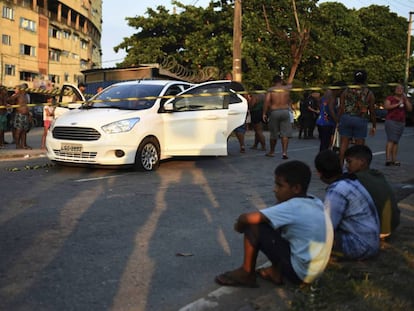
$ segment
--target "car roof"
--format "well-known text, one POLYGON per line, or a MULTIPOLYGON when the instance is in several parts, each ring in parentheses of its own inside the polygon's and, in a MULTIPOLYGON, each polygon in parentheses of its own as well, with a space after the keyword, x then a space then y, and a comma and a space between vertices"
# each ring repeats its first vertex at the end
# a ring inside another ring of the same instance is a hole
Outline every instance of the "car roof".
POLYGON ((186 84, 190 85, 192 84, 184 81, 174 80, 131 80, 133 81, 128 81, 120 82, 113 85, 134 85, 138 84, 149 85, 153 85, 166 86, 166 85, 175 83, 186 84))

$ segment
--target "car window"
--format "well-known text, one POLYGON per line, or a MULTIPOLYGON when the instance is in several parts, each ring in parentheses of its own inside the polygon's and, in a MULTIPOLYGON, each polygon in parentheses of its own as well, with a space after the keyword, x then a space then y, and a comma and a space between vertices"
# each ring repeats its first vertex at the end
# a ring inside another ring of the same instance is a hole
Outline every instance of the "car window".
MULTIPOLYGON (((182 85, 172 85, 165 91, 164 96, 172 96, 176 95, 180 93, 187 88, 188 88, 188 86, 182 85)), ((162 107, 165 102, 172 97, 169 98, 167 97, 161 99, 161 103, 160 106, 162 107)))
POLYGON ((224 100, 227 95, 223 93, 227 91, 224 86, 220 84, 209 84, 195 88, 184 94, 188 95, 189 94, 194 95, 193 97, 189 97, 177 98, 174 104, 175 110, 180 111, 208 110, 223 109, 225 108, 224 104, 224 100))
POLYGON ((151 98, 159 95, 164 87, 161 85, 137 84, 126 84, 124 85, 114 85, 106 89, 93 98, 92 108, 105 108, 110 107, 122 109, 137 110, 147 109, 153 106, 157 98, 151 98))

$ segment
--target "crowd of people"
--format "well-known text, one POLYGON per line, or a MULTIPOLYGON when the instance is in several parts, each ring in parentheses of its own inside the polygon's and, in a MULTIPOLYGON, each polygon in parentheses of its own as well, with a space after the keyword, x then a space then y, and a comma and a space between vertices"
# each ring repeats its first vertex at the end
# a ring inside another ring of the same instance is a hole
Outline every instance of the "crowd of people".
MULTIPOLYGON (((344 81, 336 81, 332 87, 324 91, 314 90, 309 93, 305 92, 304 97, 300 102, 299 108, 300 112, 298 119, 298 139, 315 139, 315 128, 320 142, 319 151, 331 149, 337 144, 341 163, 344 164, 344 154, 351 142, 358 145, 364 145, 368 134, 375 135, 376 128, 375 97, 374 93, 366 86, 367 74, 364 70, 356 70, 354 74, 353 84, 349 88, 344 81), (369 124, 373 125, 368 132, 369 124)), ((278 74, 273 80, 273 85, 267 90, 266 94, 246 94, 249 107, 248 116, 249 124, 254 131, 255 139, 250 149, 258 149, 259 143, 262 151, 266 151, 265 156, 274 157, 278 139, 281 140, 282 159, 288 159, 288 147, 294 125, 293 110, 293 105, 290 95, 291 85, 285 83, 278 74), (270 136, 268 150, 263 133, 263 127, 267 126, 270 136)), ((387 138, 386 149, 386 166, 401 166, 401 162, 397 160, 398 144, 405 127, 406 113, 412 111, 412 104, 404 92, 404 87, 399 83, 394 89, 394 93, 386 98, 384 102, 384 108, 387 112, 385 123, 385 130, 387 138)), ((240 152, 245 153, 244 138, 246 130, 245 124, 234 131, 240 143, 240 152)))
MULTIPOLYGON (((303 162, 295 160, 284 162, 277 166, 274 172, 274 192, 277 204, 264 209, 241 214, 236 220, 233 230, 244 235, 243 243, 244 251, 241 267, 216 275, 215 280, 218 284, 228 286, 257 287, 258 277, 280 286, 286 279, 295 284, 310 284, 321 276, 332 257, 342 260, 368 260, 379 255, 380 241, 390 236, 398 226, 400 221, 400 211, 391 186, 384 175, 378 170, 370 168, 373 155, 371 149, 365 145, 370 117, 372 126, 370 134, 375 135, 376 123, 374 108, 375 98, 373 92, 365 86, 367 76, 365 71, 359 70, 354 73, 354 83, 357 87, 347 87, 341 82, 335 83, 339 88, 326 91, 322 96, 317 92, 312 92, 303 102, 301 109, 302 116, 300 132, 307 139, 312 138, 314 127, 318 128, 320 143, 319 151, 314 160, 314 166, 322 182, 328 184, 323 201, 307 193, 311 177, 311 168, 303 162), (270 260, 270 266, 256 269, 256 261, 260 251, 270 260), (335 131, 339 131, 340 143, 339 152, 332 150, 332 140, 335 131), (350 146, 351 139, 354 144, 350 146)), ((274 84, 268 91, 265 97, 263 107, 263 122, 269 122, 270 140, 270 150, 267 156, 274 156, 276 141, 280 137, 282 141, 282 159, 287 159, 287 146, 291 131, 286 127, 289 120, 289 92, 290 86, 283 83, 280 77, 275 77, 274 84)), ((385 107, 388 111, 385 123, 387 138, 386 165, 401 165, 396 160, 397 146, 404 128, 405 112, 412 110, 412 105, 405 95, 401 85, 397 85, 393 95, 386 98, 385 107)), ((259 136, 255 136, 254 149, 260 144, 259 136)), ((254 107, 251 95, 248 99, 250 109, 254 107)), ((267 148, 263 142, 262 147, 267 148)))
POLYGON ((30 99, 30 95, 25 91, 29 86, 25 83, 15 86, 13 94, 9 96, 8 90, 5 87, 1 86, 0 97, 0 148, 3 148, 5 143, 4 134, 10 125, 13 141, 10 143, 16 144, 16 149, 32 149, 27 143, 27 133, 33 125, 33 116, 29 109, 30 99))
MULTIPOLYGON (((13 94, 10 94, 5 86, 0 86, 0 148, 4 148, 5 144, 15 144, 17 149, 32 149, 32 147, 27 144, 27 134, 34 125, 34 116, 32 111, 29 107, 31 103, 31 97, 27 91, 29 87, 27 83, 23 83, 23 84, 15 86, 13 94), (9 129, 12 134, 12 142, 5 142, 5 134, 9 129)), ((42 123, 44 129, 41 141, 40 149, 46 149, 45 145, 47 132, 55 116, 56 100, 55 96, 46 94, 41 96, 42 108, 42 123)), ((78 86, 79 90, 84 94, 86 87, 84 83, 79 83, 78 86)), ((78 101, 82 99, 75 96, 74 94, 73 101, 78 101)))

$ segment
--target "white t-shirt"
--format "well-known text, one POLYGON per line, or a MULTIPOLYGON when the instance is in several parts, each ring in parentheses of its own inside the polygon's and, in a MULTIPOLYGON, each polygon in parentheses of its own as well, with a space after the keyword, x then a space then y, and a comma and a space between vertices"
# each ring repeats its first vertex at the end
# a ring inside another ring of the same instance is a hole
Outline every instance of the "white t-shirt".
POLYGON ((293 198, 289 200, 265 209, 260 212, 269 219, 271 226, 275 229, 280 228, 282 237, 290 242, 291 256, 291 262, 292 266, 299 278, 305 282, 310 283, 320 276, 328 263, 333 243, 333 227, 329 215, 325 209, 321 200, 315 197, 311 196, 306 198, 293 198))
POLYGON ((46 111, 49 111, 49 114, 53 114, 55 109, 55 107, 47 105, 46 104, 43 108, 43 120, 46 120, 51 121, 55 118, 53 117, 55 116, 51 115, 48 116, 46 111))

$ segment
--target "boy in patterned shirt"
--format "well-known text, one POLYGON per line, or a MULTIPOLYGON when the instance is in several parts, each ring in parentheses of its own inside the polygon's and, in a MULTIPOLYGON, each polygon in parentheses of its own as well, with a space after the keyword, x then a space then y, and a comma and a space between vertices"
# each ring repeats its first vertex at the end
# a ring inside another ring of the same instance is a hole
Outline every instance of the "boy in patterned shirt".
POLYGON ((367 259, 374 256, 378 253, 380 244, 380 222, 375 204, 371 196, 363 185, 356 179, 348 178, 342 174, 342 168, 339 157, 336 153, 330 150, 323 150, 315 157, 315 166, 320 176, 321 180, 329 185, 326 191, 324 204, 330 215, 334 229, 334 239, 333 254, 346 259, 361 260, 367 259))

